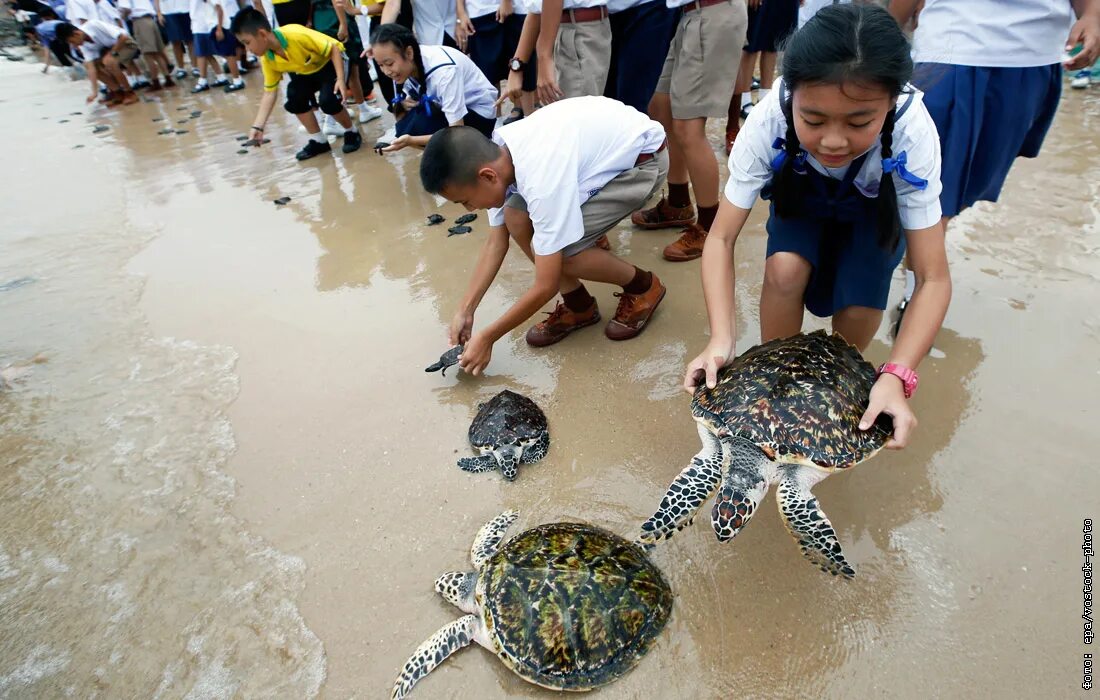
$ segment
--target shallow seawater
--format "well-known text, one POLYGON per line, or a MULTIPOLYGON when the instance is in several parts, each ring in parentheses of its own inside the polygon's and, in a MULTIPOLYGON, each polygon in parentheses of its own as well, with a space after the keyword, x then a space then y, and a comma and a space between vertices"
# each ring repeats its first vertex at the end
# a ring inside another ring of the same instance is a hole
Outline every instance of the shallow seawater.
MULTIPOLYGON (((517 529, 555 520, 582 520, 631 536, 699 447, 686 396, 677 389, 683 365, 706 341, 697 265, 658 260, 674 232, 613 231, 615 251, 659 275, 670 291, 650 330, 630 343, 611 343, 594 327, 551 349, 529 349, 522 328, 498 342, 486 377, 423 372, 447 348, 443 330, 465 288, 486 225, 483 213, 464 237, 423 223, 436 210, 452 220, 462 212, 419 191, 414 153, 385 160, 368 151, 294 164, 301 134, 279 113, 266 149, 238 156, 236 137, 252 118, 257 85, 235 95, 167 96, 120 111, 83 106, 83 86, 4 64, 0 125, 10 173, 0 214, 0 405, 0 697, 385 698, 401 664, 421 641, 460 614, 431 590, 436 575, 466 566, 477 527, 507 507, 521 511, 517 529), (553 444, 548 456, 505 484, 498 474, 466 474, 455 467, 478 404, 506 387, 534 398, 549 417, 553 444), (189 118, 186 134, 158 135, 163 122, 189 118)), ((1041 159, 1017 163, 1000 204, 977 206, 954 222, 948 236, 955 297, 913 403, 921 423, 911 446, 824 481, 815 490, 858 574, 853 581, 834 580, 804 561, 769 499, 734 543, 716 543, 705 516, 652 554, 677 594, 672 620, 648 656, 626 678, 596 693, 602 698, 911 697, 1033 693, 1066 696, 1080 684, 1080 521, 1100 513, 1096 425, 1100 346, 1100 235, 1096 220, 1100 180, 1100 93, 1067 92, 1041 159)), ((417 698, 549 697, 476 647, 458 654, 415 689, 417 698)), ((755 343, 765 237, 759 208, 737 246, 739 349, 755 343)), ((512 251, 476 319, 487 323, 525 289, 531 275, 520 253, 512 251)), ((866 354, 874 364, 888 356, 885 326, 866 354)), ((613 289, 592 286, 606 317, 614 310, 613 289)), ((368 145, 385 127, 377 121, 363 128, 368 145)))

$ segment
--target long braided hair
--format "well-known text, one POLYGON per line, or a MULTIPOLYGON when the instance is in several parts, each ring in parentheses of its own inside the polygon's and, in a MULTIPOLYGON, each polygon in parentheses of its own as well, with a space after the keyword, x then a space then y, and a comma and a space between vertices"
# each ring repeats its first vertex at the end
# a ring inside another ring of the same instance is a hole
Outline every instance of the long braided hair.
MULTIPOLYGON (((788 94, 779 96, 787 123, 784 148, 786 157, 773 182, 773 199, 777 215, 784 219, 794 216, 806 184, 800 176, 801 150, 795 126, 792 104, 794 92, 803 84, 825 84, 842 85, 846 83, 872 85, 886 89, 894 102, 912 77, 913 67, 909 44, 893 17, 878 5, 840 4, 825 7, 790 38, 786 46, 782 66, 783 85, 788 94)), ((891 251, 898 245, 902 233, 893 174, 883 173, 878 190, 877 217, 878 244, 891 251)), ((895 113, 893 107, 885 118, 880 135, 882 158, 891 158, 895 113)))
MULTIPOLYGON (((426 89, 425 69, 421 52, 421 47, 412 30, 400 24, 394 23, 388 23, 379 26, 371 36, 371 45, 388 44, 392 46, 403 56, 406 48, 412 48, 414 62, 422 92, 426 89)), ((405 110, 398 101, 394 106, 394 113, 399 119, 405 110)), ((403 93, 403 85, 398 85, 396 95, 400 98, 403 93)))

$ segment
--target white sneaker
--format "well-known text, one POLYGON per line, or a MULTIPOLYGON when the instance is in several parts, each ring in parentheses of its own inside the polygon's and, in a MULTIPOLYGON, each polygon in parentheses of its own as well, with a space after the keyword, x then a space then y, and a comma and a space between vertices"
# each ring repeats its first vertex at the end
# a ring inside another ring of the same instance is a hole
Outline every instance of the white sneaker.
POLYGON ((1084 69, 1075 73, 1070 83, 1070 86, 1075 89, 1083 89, 1089 87, 1091 79, 1091 69, 1084 69))
POLYGON ((366 103, 364 103, 359 106, 359 119, 360 123, 366 123, 381 117, 384 112, 383 110, 366 103))
POLYGON ((322 128, 322 132, 327 136, 339 137, 344 135, 344 128, 338 124, 332 116, 326 114, 323 121, 322 128))

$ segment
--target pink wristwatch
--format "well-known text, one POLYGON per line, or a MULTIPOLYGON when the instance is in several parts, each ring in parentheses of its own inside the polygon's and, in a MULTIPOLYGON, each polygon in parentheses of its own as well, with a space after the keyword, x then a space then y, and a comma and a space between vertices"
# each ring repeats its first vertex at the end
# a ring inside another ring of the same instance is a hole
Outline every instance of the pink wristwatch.
POLYGON ((885 373, 891 374, 899 378, 903 384, 904 395, 908 399, 915 393, 918 383, 919 377, 916 371, 903 366, 888 362, 881 365, 877 371, 876 378, 885 373))

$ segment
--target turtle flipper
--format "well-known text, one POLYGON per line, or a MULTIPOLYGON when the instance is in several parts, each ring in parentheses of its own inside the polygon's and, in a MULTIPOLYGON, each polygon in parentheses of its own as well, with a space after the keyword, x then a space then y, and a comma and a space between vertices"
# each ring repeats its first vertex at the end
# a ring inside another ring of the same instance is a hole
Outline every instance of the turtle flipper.
POLYGON ((775 465, 756 445, 744 440, 732 439, 730 446, 730 463, 712 508, 712 524, 718 540, 724 543, 736 536, 752 517, 775 478, 775 465))
POLYGON ((484 563, 496 553, 507 530, 518 517, 518 513, 512 510, 508 510, 495 517, 480 528, 471 547, 471 560, 476 570, 480 570, 484 563))
POLYGON ((470 614, 450 623, 442 628, 420 645, 404 665, 394 684, 391 694, 391 700, 400 700, 406 697, 417 682, 447 659, 450 655, 476 641, 484 645, 487 640, 480 618, 470 614))
POLYGON ((850 578, 854 577, 855 571, 845 559, 833 526, 819 506, 810 489, 821 478, 812 469, 805 467, 791 467, 777 485, 777 500, 782 518, 788 530, 798 540, 802 553, 825 572, 850 578))
POLYGON ((641 532, 636 542, 647 549, 659 541, 667 538, 690 523, 699 507, 710 497, 721 479, 722 453, 721 444, 712 434, 700 427, 699 433, 705 447, 692 459, 692 463, 676 477, 668 489, 657 510, 641 527, 641 532))
POLYGON ((468 457, 460 458, 457 463, 460 468, 465 471, 475 473, 490 471, 498 467, 496 459, 492 454, 486 454, 475 457, 468 457))
POLYGON ((527 446, 523 451, 521 461, 525 464, 533 463, 539 460, 547 454, 549 449, 550 437, 548 432, 544 431, 537 441, 527 446))

